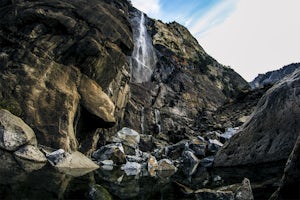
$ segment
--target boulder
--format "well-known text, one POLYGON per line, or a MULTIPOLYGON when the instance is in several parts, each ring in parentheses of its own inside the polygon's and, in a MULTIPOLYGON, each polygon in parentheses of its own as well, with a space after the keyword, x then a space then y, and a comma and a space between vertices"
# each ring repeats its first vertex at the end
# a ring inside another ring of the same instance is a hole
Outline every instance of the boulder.
POLYGON ((221 149, 217 154, 214 162, 214 166, 228 166, 252 164, 283 160, 288 158, 293 148, 300 131, 300 71, 298 68, 292 75, 287 77, 277 84, 270 88, 264 96, 260 100, 255 111, 254 112, 251 117, 241 128, 221 149))
POLYGON ((140 137, 139 133, 129 128, 125 127, 123 128, 117 132, 117 138, 119 138, 123 144, 127 145, 128 146, 137 149, 140 141, 140 137))
POLYGON ((206 141, 205 143, 203 138, 202 138, 203 140, 202 140, 198 138, 196 139, 194 139, 189 142, 189 148, 194 152, 195 156, 199 157, 197 158, 201 158, 205 157, 206 153, 206 150, 207 146, 206 141))
POLYGON ((48 154, 46 154, 46 156, 48 160, 52 166, 56 166, 56 165, 64 160, 65 160, 65 158, 70 154, 66 152, 62 149, 59 149, 55 151, 48 154))
POLYGON ((213 154, 217 153, 218 151, 223 145, 221 142, 215 139, 209 139, 208 142, 208 150, 207 148, 208 152, 209 152, 213 154))
POLYGON ((20 158, 20 159, 24 159, 30 161, 43 163, 47 162, 47 160, 44 154, 35 146, 29 145, 25 145, 27 146, 22 147, 18 150, 14 152, 14 156, 20 158))
POLYGON ((127 163, 126 162, 126 156, 124 152, 124 149, 121 143, 112 143, 114 144, 109 144, 101 147, 93 153, 92 157, 96 159, 98 162, 106 160, 112 160, 114 163, 115 164, 119 165, 127 163))
POLYGON ((150 156, 147 164, 148 171, 151 176, 154 176, 155 175, 155 171, 157 170, 159 166, 158 167, 158 163, 155 157, 154 156, 150 156))
POLYGON ((35 134, 31 128, 21 119, 8 111, 1 108, 0 113, 0 147, 6 150, 11 151, 15 151, 22 146, 26 144, 28 144, 36 146, 37 142, 35 134))
POLYGON ((200 165, 204 167, 212 167, 213 166, 214 158, 215 160, 214 156, 208 156, 210 157, 206 157, 200 160, 200 165))
POLYGON ((177 169, 174 165, 172 161, 168 159, 162 159, 158 161, 158 171, 177 171, 177 169))
POLYGON ((195 156, 193 152, 189 151, 184 151, 182 156, 183 158, 183 164, 184 172, 188 174, 187 175, 191 176, 192 175, 196 172, 200 160, 195 156))
POLYGON ((81 80, 79 88, 79 93, 81 96, 81 105, 90 113, 96 117, 93 118, 97 119, 98 117, 98 121, 95 120, 94 123, 98 124, 98 127, 100 127, 99 125, 102 124, 102 127, 110 127, 114 125, 115 121, 114 115, 115 107, 114 103, 111 101, 107 94, 103 92, 101 87, 94 81, 88 78, 87 76, 83 75, 81 78, 81 80))
POLYGON ((223 143, 224 143, 237 133, 237 131, 240 129, 237 127, 233 128, 227 128, 227 130, 223 133, 220 135, 220 142, 223 143))
POLYGON ((133 176, 138 175, 141 171, 141 164, 140 164, 136 162, 128 162, 120 168, 123 170, 124 170, 127 176, 133 176))

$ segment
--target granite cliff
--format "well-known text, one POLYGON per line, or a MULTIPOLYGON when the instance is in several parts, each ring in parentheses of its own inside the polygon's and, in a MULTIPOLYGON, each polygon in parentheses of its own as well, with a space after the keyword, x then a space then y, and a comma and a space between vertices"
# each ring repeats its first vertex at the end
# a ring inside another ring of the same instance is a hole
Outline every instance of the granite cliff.
POLYGON ((165 24, 160 21, 151 19, 145 16, 142 25, 141 20, 142 13, 134 8, 126 1, 107 1, 93 0, 88 2, 84 0, 76 1, 61 0, 39 1, 2 1, 0 15, 2 19, 0 23, 1 98, 0 107, 8 110, 20 117, 34 129, 39 143, 54 148, 62 148, 68 151, 80 149, 86 153, 95 148, 100 135, 104 132, 112 133, 124 126, 130 127, 140 132, 155 135, 161 132, 175 142, 194 133, 197 116, 206 109, 215 110, 225 102, 237 95, 242 89, 248 87, 247 82, 231 69, 220 64, 207 54, 192 36, 187 29, 176 23, 165 24), (136 34, 140 32, 140 26, 144 26, 153 46, 153 53, 156 59, 152 65, 148 79, 135 82, 133 66, 130 58, 134 50, 136 34))

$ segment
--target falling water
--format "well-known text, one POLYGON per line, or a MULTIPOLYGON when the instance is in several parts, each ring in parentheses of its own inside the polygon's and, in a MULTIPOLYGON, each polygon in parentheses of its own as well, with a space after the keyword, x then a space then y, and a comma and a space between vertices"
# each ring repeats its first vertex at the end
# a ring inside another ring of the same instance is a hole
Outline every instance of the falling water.
POLYGON ((142 107, 141 112, 140 121, 141 133, 144 134, 144 129, 145 131, 144 124, 145 119, 144 112, 144 107, 142 107))
POLYGON ((157 109, 154 110, 155 118, 155 123, 158 128, 158 131, 160 134, 161 130, 161 124, 160 126, 161 121, 160 116, 160 111, 157 109))
POLYGON ((136 15, 132 19, 131 23, 133 28, 134 46, 134 50, 132 54, 130 63, 131 65, 131 81, 135 83, 140 83, 149 81, 150 79, 157 61, 157 59, 152 43, 152 39, 148 33, 145 24, 145 17, 143 12, 137 12, 133 15, 136 15))

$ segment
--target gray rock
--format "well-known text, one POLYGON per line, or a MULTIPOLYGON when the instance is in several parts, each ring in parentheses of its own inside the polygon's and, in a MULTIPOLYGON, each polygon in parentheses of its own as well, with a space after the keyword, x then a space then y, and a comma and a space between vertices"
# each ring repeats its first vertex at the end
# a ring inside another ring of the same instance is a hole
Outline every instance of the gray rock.
POLYGON ((126 175, 130 176, 134 176, 138 175, 141 171, 141 164, 140 164, 136 162, 127 162, 126 164, 121 167, 121 169, 125 171, 126 175))
POLYGON ((204 158, 200 160, 200 165, 204 167, 212 167, 213 166, 214 158, 215 160, 214 156, 211 156, 204 158))
POLYGON ((129 128, 125 127, 118 131, 117 134, 117 138, 119 138, 122 142, 124 144, 133 148, 137 148, 139 144, 140 140, 140 136, 139 133, 129 128))
POLYGON ((114 164, 120 165, 126 163, 126 156, 124 152, 124 149, 121 143, 112 143, 114 144, 109 144, 101 147, 96 151, 92 155, 98 162, 106 160, 113 160, 114 164))
POLYGON ((57 150, 46 155, 46 156, 48 160, 52 166, 56 166, 56 165, 64 160, 65 160, 65 158, 70 154, 66 152, 62 149, 59 149, 57 150))
POLYGON ((293 148, 300 131, 300 119, 299 115, 300 111, 300 70, 298 69, 291 75, 269 89, 259 102, 256 109, 249 120, 241 128, 238 133, 231 138, 222 148, 217 154, 214 163, 215 166, 230 166, 252 164, 262 163, 266 162, 277 161, 288 158, 293 148))
POLYGON ((207 148, 208 152, 209 152, 214 154, 218 152, 218 151, 223 145, 221 142, 215 139, 209 139, 208 142, 208 150, 207 148))
POLYGON ((202 158, 205 157, 206 153, 207 144, 208 143, 204 142, 204 139, 202 140, 197 137, 197 139, 194 139, 189 142, 189 147, 194 153, 198 158, 202 158))
POLYGON ((227 128, 227 130, 222 134, 220 134, 220 142, 224 143, 237 133, 237 131, 240 129, 237 127, 233 128, 227 128))
POLYGON ((37 142, 36 137, 33 131, 23 120, 7 111, 8 110, 1 109, 0 112, 0 147, 9 151, 13 151, 17 150, 20 146, 27 144, 30 144, 36 146, 37 142))
POLYGON ((193 152, 189 151, 184 151, 182 156, 183 158, 183 164, 184 172, 186 172, 189 176, 193 175, 196 171, 200 161, 194 154, 193 152))

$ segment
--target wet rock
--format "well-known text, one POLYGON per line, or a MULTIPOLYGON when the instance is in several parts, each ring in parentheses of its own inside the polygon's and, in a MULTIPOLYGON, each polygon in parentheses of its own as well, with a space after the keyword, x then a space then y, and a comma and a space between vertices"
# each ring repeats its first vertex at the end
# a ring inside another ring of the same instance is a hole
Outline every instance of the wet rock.
POLYGON ((214 158, 215 160, 214 156, 211 156, 204 158, 200 160, 200 165, 204 167, 212 167, 213 166, 214 158))
POLYGON ((66 152, 62 149, 58 149, 60 150, 57 150, 46 155, 46 156, 48 160, 52 166, 56 166, 56 165, 64 160, 64 159, 70 154, 66 152))
POLYGON ((170 146, 165 147, 165 152, 166 156, 174 160, 179 158, 180 157, 181 157, 183 150, 185 150, 187 144, 188 146, 188 140, 183 140, 173 145, 168 145, 170 146))
POLYGON ((20 146, 27 144, 30 144, 36 146, 37 142, 35 134, 33 131, 23 120, 9 112, 8 110, 1 109, 0 112, 0 147, 9 151, 13 151, 17 150, 20 146))
POLYGON ((155 157, 154 156, 150 156, 147 164, 147 168, 150 175, 153 176, 155 175, 155 171, 157 170, 159 166, 158 167, 158 163, 155 157))
POLYGON ((249 179, 245 178, 244 179, 241 184, 236 184, 222 187, 214 189, 209 189, 205 188, 203 189, 193 190, 184 185, 177 182, 176 183, 182 191, 186 194, 190 195, 194 195, 197 199, 206 200, 213 200, 217 199, 224 200, 254 200, 251 187, 249 179))
POLYGON ((205 157, 206 153, 206 150, 207 146, 206 141, 205 143, 203 138, 202 138, 203 140, 202 140, 198 138, 196 139, 194 139, 189 142, 189 147, 194 153, 198 158, 202 158, 205 157))
POLYGON ((136 162, 127 162, 126 164, 121 167, 121 169, 125 171, 126 175, 130 176, 134 176, 139 174, 141 171, 141 164, 140 164, 136 162))
POLYGON ((220 142, 223 143, 224 143, 237 133, 237 131, 240 129, 237 127, 233 128, 227 128, 227 129, 224 133, 220 135, 220 142))
POLYGON ((109 144, 101 147, 96 151, 92 155, 98 162, 106 160, 112 160, 114 163, 115 164, 119 165, 127 163, 126 162, 126 156, 124 152, 124 149, 121 143, 112 143, 114 144, 109 144))
POLYGON ((163 160, 159 160, 158 163, 158 171, 177 171, 177 169, 174 165, 173 162, 168 159, 161 159, 163 160))
POLYGON ((14 156, 19 157, 17 158, 24 159, 30 161, 43 163, 47 162, 47 160, 45 156, 37 147, 31 145, 27 145, 23 147, 22 147, 18 150, 14 152, 14 156))
POLYGON ((96 184, 91 186, 89 191, 88 194, 88 199, 91 200, 112 200, 113 198, 109 192, 103 187, 100 185, 96 184))
POLYGON ((209 139, 208 142, 208 150, 207 148, 208 152, 209 152, 213 154, 217 153, 217 152, 223 145, 221 142, 215 139, 209 139))
POLYGON ((184 172, 188 174, 187 175, 191 176, 192 175, 196 172, 200 160, 195 156, 193 152, 189 151, 184 151, 182 156, 183 158, 183 164, 184 172))
POLYGON ((262 163, 287 159, 293 148, 300 131, 300 116, 299 118, 300 108, 298 105, 300 104, 300 71, 298 68, 291 76, 287 77, 269 89, 265 95, 260 100, 255 111, 249 120, 241 128, 221 149, 217 154, 215 159, 214 166, 232 166, 241 165, 262 163))
POLYGON ((154 150, 155 146, 154 142, 153 141, 153 137, 152 135, 140 134, 140 138, 139 149, 142 151, 146 152, 150 152, 154 150))

